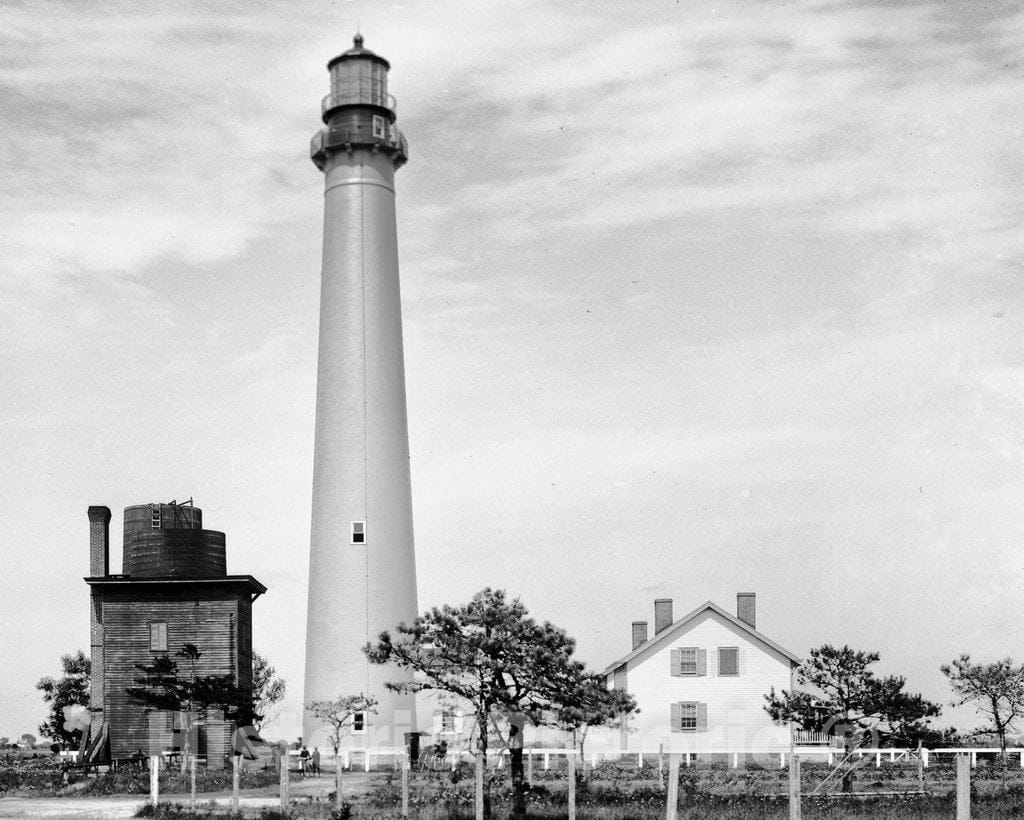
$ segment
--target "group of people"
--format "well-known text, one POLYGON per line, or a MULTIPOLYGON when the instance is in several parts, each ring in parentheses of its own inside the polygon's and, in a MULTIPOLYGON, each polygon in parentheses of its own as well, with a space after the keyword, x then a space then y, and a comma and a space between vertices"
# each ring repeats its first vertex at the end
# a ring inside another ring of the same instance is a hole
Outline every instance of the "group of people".
POLYGON ((300 764, 300 772, 304 775, 308 774, 317 775, 321 774, 321 769, 320 765, 321 757, 318 747, 314 747, 312 754, 305 745, 303 745, 300 750, 299 756, 300 764))

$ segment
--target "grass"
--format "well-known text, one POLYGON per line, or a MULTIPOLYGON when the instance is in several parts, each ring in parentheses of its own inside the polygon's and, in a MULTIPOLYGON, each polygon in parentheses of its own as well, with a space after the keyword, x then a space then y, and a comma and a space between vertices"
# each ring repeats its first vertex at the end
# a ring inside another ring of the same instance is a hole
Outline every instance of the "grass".
MULTIPOLYGON (((680 771, 679 820, 743 820, 788 818, 787 771, 768 766, 731 769, 723 764, 698 764, 680 771)), ((624 762, 603 763, 577 782, 577 817, 581 820, 656 820, 665 816, 665 794, 656 766, 639 769, 624 762)), ((803 799, 803 816, 809 820, 839 820, 843 818, 904 818, 928 820, 955 816, 954 766, 939 764, 924 771, 927 795, 831 799, 803 799)), ((288 813, 267 809, 235 815, 206 803, 194 814, 168 800, 140 815, 160 818, 191 817, 304 818, 323 817, 398 820, 401 802, 400 777, 394 773, 379 773, 371 776, 367 793, 352 797, 354 803, 337 813, 327 799, 329 790, 314 795, 314 802, 290 807, 288 813)), ((455 820, 474 817, 474 783, 471 772, 463 771, 413 775, 410 792, 410 820, 455 820)), ((1024 772, 1018 766, 981 765, 972 772, 972 816, 979 819, 1024 817, 1024 772)), ((17 761, 0 768, 0 792, 25 796, 51 796, 72 793, 59 783, 59 771, 51 761, 17 761)), ((567 817, 565 775, 534 770, 535 783, 528 793, 528 817, 537 819, 567 817)), ((91 778, 73 790, 76 795, 148 794, 149 772, 121 771, 91 778)), ((918 787, 917 766, 887 763, 877 770, 872 764, 858 772, 857 789, 909 790, 918 787)), ((511 787, 507 770, 495 772, 491 793, 494 820, 508 820, 511 809, 511 787)), ((262 789, 263 796, 275 797, 278 773, 246 770, 242 777, 242 789, 262 789)), ((231 769, 220 771, 199 770, 198 791, 231 792, 231 769)), ((174 772, 161 772, 161 795, 187 795, 190 786, 188 777, 174 772)), ((805 764, 802 771, 805 795, 829 770, 824 764, 805 764)))

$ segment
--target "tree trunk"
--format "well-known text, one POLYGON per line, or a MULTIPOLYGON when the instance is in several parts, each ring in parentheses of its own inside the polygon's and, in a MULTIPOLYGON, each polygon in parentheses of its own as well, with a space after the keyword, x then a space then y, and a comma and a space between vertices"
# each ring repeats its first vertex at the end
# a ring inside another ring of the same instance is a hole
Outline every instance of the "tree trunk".
POLYGON ((336 787, 335 798, 335 805, 340 809, 342 805, 342 771, 340 754, 336 751, 335 754, 336 769, 335 774, 335 783, 336 787))
MULTIPOLYGON (((854 736, 852 732, 844 737, 844 749, 845 753, 844 758, 847 761, 843 765, 848 765, 852 760, 850 755, 854 747, 854 736)), ((855 775, 853 771, 848 771, 843 777, 841 789, 842 793, 851 793, 853 790, 855 775)))
POLYGON ((479 724, 480 738, 479 736, 478 748, 483 770, 483 813, 485 818, 491 818, 490 780, 487 774, 487 733, 486 716, 483 721, 479 724))
POLYGON ((523 758, 523 747, 514 745, 510 750, 510 768, 513 791, 513 810, 512 815, 515 820, 525 820, 526 814, 525 785, 523 758))

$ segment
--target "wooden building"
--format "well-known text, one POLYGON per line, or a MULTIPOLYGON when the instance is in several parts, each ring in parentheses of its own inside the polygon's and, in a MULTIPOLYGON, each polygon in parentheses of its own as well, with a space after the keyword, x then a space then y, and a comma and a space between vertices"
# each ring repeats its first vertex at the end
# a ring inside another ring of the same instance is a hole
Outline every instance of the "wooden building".
MULTIPOLYGON (((187 643, 194 644, 200 652, 197 675, 232 675, 240 688, 252 691, 252 602, 267 589, 250 575, 227 575, 224 533, 202 529, 202 511, 194 506, 173 504, 147 504, 125 508, 122 574, 109 573, 109 524, 112 512, 106 507, 90 507, 90 575, 85 579, 91 590, 91 643, 92 675, 90 705, 94 717, 86 756, 92 760, 117 759, 176 750, 182 742, 175 730, 181 717, 169 712, 148 712, 129 701, 126 689, 141 675, 136 665, 149 663, 160 654, 173 656, 187 643)), ((208 719, 198 732, 199 752, 211 767, 222 765, 230 751, 232 726, 222 720, 208 719)))

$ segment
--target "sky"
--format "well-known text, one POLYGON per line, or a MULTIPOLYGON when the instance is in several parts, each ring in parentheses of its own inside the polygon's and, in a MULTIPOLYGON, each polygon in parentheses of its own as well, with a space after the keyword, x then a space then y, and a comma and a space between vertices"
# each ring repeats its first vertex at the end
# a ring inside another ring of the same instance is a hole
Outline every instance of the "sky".
POLYGON ((906 675, 908 688, 943 704, 953 697, 938 667, 964 652, 983 662, 1010 655, 1023 662, 1024 404, 1024 122, 1020 118, 1024 16, 1017 2, 538 2, 73 2, 0 2, 0 528, 5 566, 0 588, 0 735, 34 731, 46 712, 33 683, 58 671, 59 654, 88 647, 88 505, 112 508, 112 571, 119 571, 121 510, 128 505, 194 497, 207 527, 227 532, 228 572, 253 574, 270 589, 254 606, 254 642, 289 684, 281 718, 268 734, 292 738, 301 706, 312 463, 323 180, 307 155, 328 83, 325 62, 348 47, 355 32, 392 63, 390 86, 411 156, 396 178, 419 606, 463 602, 484 586, 502 587, 577 638, 580 658, 600 669, 630 650, 630 621, 653 618, 653 598, 673 597, 677 616, 710 599, 731 610, 738 591, 756 591, 760 631, 801 657, 825 642, 880 652, 879 672, 906 675))

